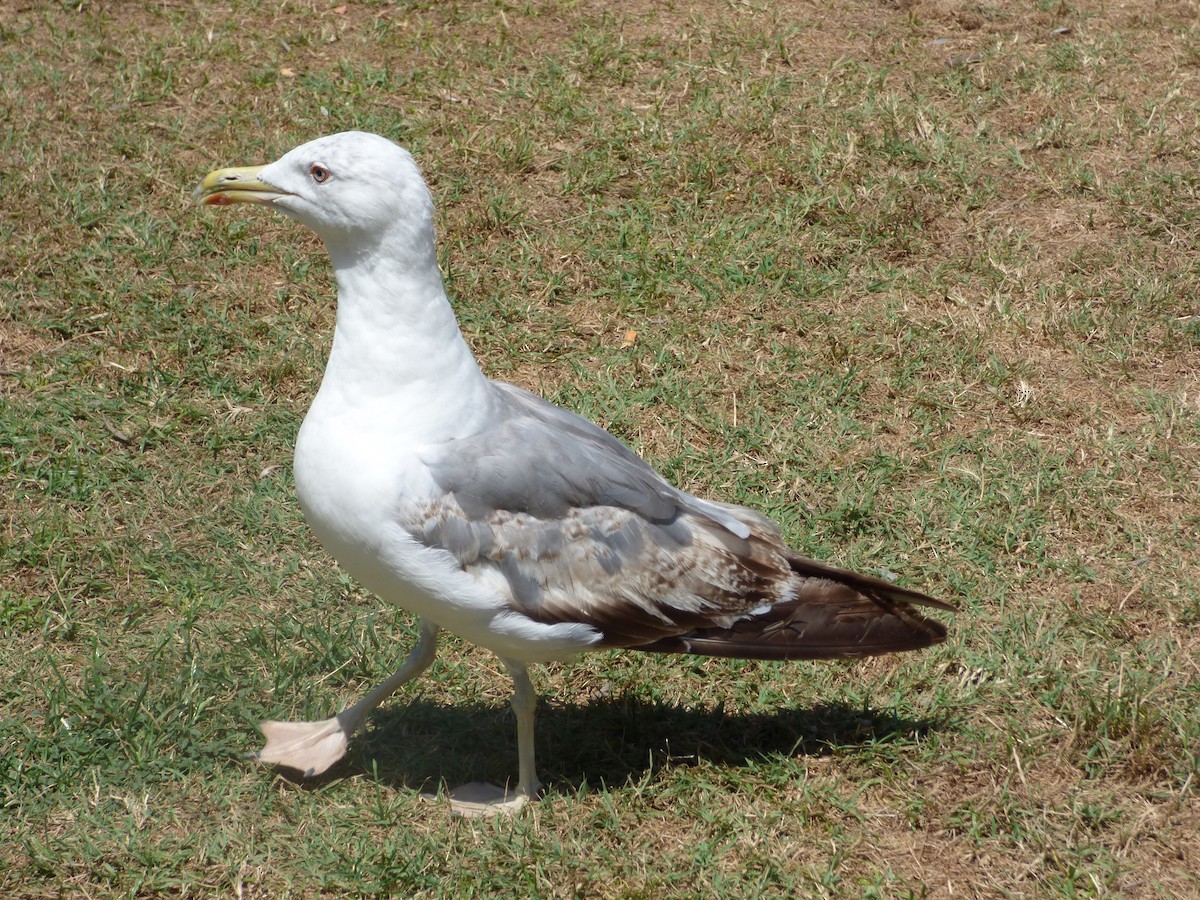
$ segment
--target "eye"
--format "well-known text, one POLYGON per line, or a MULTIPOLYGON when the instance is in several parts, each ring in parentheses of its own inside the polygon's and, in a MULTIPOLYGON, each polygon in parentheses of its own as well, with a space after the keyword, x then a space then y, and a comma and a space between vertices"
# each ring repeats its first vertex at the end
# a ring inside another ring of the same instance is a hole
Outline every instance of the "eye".
POLYGON ((310 175, 317 184, 322 184, 328 181, 331 175, 330 171, 325 167, 318 163, 313 163, 310 168, 310 175))

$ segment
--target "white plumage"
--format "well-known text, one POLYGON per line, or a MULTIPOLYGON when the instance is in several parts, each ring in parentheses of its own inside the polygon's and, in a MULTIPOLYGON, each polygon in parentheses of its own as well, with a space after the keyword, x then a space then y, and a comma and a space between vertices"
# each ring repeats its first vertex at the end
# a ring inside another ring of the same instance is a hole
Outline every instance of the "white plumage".
POLYGON ((206 177, 196 193, 208 205, 248 202, 270 205, 314 229, 330 251, 338 286, 337 327, 322 384, 301 429, 295 454, 295 482, 305 516, 326 549, 365 587, 420 616, 423 636, 402 668, 357 704, 327 722, 263 724, 268 741, 259 758, 317 775, 343 756, 348 739, 383 698, 430 665, 443 627, 500 655, 514 678, 521 769, 516 792, 452 799, 459 812, 516 810, 538 792, 533 749, 534 694, 526 666, 602 647, 774 658, 844 657, 919 648, 944 640, 945 628, 915 612, 914 605, 952 608, 922 594, 799 557, 784 544, 774 523, 749 509, 701 500, 671 487, 624 445, 592 423, 512 386, 491 382, 483 375, 459 331, 436 264, 431 197, 410 154, 381 136, 352 132, 317 139, 262 167, 217 170, 206 177))

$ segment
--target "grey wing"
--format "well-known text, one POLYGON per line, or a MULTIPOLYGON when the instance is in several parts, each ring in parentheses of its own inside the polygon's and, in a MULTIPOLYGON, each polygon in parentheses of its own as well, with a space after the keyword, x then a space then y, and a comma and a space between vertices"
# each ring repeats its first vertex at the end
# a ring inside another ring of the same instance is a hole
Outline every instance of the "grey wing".
MULTIPOLYGON (((627 509, 655 522, 673 520, 682 509, 707 517, 741 539, 749 536, 750 527, 729 506, 705 501, 674 488, 620 440, 591 421, 510 384, 493 382, 501 414, 499 426, 487 433, 446 445, 439 460, 427 460, 443 488, 452 492, 468 515, 483 515, 494 509, 524 511, 540 517, 559 517, 570 509, 586 506, 610 506, 627 509)), ((773 523, 749 510, 737 510, 774 528, 773 523)))
POLYGON ((445 497, 405 511, 405 524, 425 543, 452 552, 464 570, 481 578, 503 577, 516 610, 540 622, 584 622, 598 628, 608 646, 636 646, 705 626, 726 626, 749 612, 767 608, 788 594, 791 573, 775 523, 749 510, 703 501, 669 485, 624 444, 591 422, 512 386, 498 384, 499 424, 486 433, 441 445, 424 457, 445 497))

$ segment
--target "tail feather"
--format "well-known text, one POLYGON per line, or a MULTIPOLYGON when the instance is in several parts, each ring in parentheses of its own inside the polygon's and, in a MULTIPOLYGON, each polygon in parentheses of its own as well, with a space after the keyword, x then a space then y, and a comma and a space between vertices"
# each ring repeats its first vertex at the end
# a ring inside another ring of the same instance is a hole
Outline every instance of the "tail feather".
POLYGON ((788 559, 794 572, 800 577, 794 596, 759 614, 739 620, 729 627, 705 627, 634 648, 649 652, 680 653, 740 658, 777 659, 814 659, 851 658, 920 649, 945 641, 947 633, 944 625, 915 611, 919 605, 954 612, 956 607, 924 594, 876 578, 832 567, 800 556, 788 559))

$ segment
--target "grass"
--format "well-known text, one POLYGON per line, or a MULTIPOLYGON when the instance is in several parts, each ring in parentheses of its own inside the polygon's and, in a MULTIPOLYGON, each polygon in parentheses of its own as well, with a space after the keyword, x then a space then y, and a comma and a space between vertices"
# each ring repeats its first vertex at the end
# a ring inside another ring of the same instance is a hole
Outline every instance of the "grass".
POLYGON ((1199 894, 1200 502, 1200 193, 1195 5, 858 3, 588 4, 236 2, 232 8, 31 4, 1 16, 0 478, 0 893, 10 897, 363 895, 987 897, 1184 896, 1199 894), (415 639, 411 620, 343 577, 308 532, 294 499, 289 468, 295 434, 321 373, 333 322, 331 273, 315 239, 281 218, 193 208, 187 192, 213 166, 268 161, 306 138, 351 127, 384 132, 414 150, 438 199, 442 262, 466 334, 489 374, 537 390, 607 425, 685 488, 767 510, 807 554, 892 573, 961 604, 949 643, 922 654, 845 664, 773 664, 606 653, 540 671, 539 753, 548 796, 515 821, 454 822, 419 790, 516 773, 507 679, 492 657, 451 640, 429 674, 380 711, 333 775, 306 787, 247 763, 261 717, 325 717, 389 671, 415 639))

